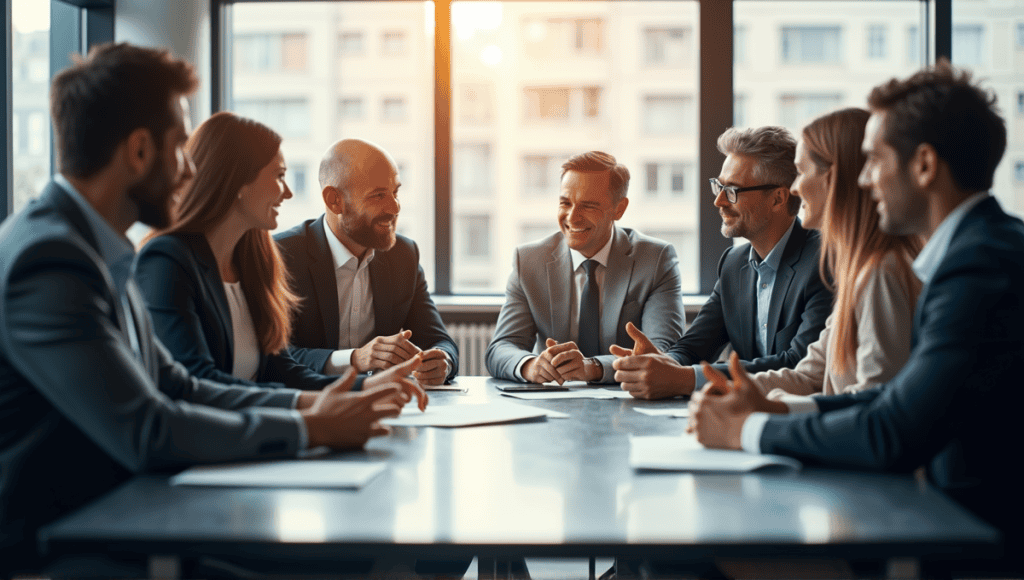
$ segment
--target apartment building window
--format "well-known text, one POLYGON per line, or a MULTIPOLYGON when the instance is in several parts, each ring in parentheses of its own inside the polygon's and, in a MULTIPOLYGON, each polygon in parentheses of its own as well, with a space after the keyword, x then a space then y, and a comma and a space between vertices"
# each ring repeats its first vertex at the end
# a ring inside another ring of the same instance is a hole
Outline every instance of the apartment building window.
MULTIPOLYGON (((12 76, 9 97, 11 133, 10 147, 13 191, 4 195, 12 195, 15 211, 37 196, 50 177, 50 128, 46 106, 47 100, 50 57, 50 3, 33 0, 14 0, 11 4, 11 36, 10 57, 12 76)), ((6 215, 6 211, 0 210, 0 218, 6 215)))
POLYGON ((530 198, 545 198, 556 199, 559 190, 561 178, 561 165, 573 155, 568 153, 559 155, 524 155, 522 159, 523 175, 523 196, 530 198))
POLYGON ((491 85, 484 83, 465 83, 460 85, 460 104, 458 108, 460 121, 470 124, 485 124, 490 122, 492 118, 493 98, 491 85))
POLYGON ((733 125, 737 127, 743 127, 747 126, 746 120, 747 116, 746 115, 747 99, 745 95, 741 94, 735 94, 733 100, 733 125))
POLYGON ((685 95, 644 95, 642 102, 642 125, 644 134, 654 136, 672 136, 689 135, 693 133, 693 100, 691 96, 685 95))
POLYGON ((305 165, 297 164, 288 166, 286 174, 290 183, 290 188, 296 198, 303 198, 308 195, 307 186, 307 168, 305 165))
POLYGON ((1019 185, 1024 185, 1024 161, 1018 161, 1015 165, 1015 172, 1014 174, 1016 183, 1019 185))
POLYGON ((453 157, 454 171, 454 189, 457 196, 467 199, 486 198, 493 198, 491 150, 490 145, 485 143, 456 144, 453 157))
POLYGON ((526 17, 523 22, 524 49, 528 55, 535 58, 575 56, 589 57, 602 55, 603 49, 603 19, 597 18, 526 17))
POLYGON ((365 50, 364 45, 364 34, 360 31, 345 31, 338 34, 338 51, 340 56, 359 56, 363 55, 365 50))
POLYGON ((338 116, 343 121, 358 121, 364 119, 364 100, 360 97, 344 97, 339 100, 338 107, 338 116))
POLYGON ((550 223, 546 222, 526 223, 520 225, 519 230, 519 236, 517 246, 542 239, 554 233, 558 227, 556 222, 553 218, 550 223))
POLYGON ((490 234, 490 215, 468 215, 459 217, 459 229, 462 233, 462 242, 461 247, 463 255, 468 258, 483 260, 489 259, 491 253, 490 234))
POLYGON ((692 45, 692 31, 691 27, 676 26, 672 27, 648 27, 644 29, 644 61, 646 65, 656 67, 673 67, 692 66, 693 62, 692 45))
POLYGON ((644 165, 645 171, 645 193, 647 197, 665 199, 682 198, 686 192, 687 186, 687 179, 692 171, 692 166, 683 162, 649 162, 644 165))
POLYGON ((837 64, 841 62, 842 50, 842 28, 838 26, 783 26, 781 35, 782 49, 782 62, 788 64, 837 64))
POLYGON ((1018 50, 1024 49, 1024 23, 1018 23, 1016 26, 1016 46, 1018 50))
POLYGON ((305 33, 252 33, 235 35, 234 58, 241 71, 248 72, 264 72, 301 71, 306 69, 307 61, 307 41, 305 33))
POLYGON ((976 66, 982 64, 984 49, 984 27, 979 24, 969 24, 965 25, 953 25, 952 53, 956 66, 976 66))
POLYGON ((386 57, 399 57, 404 56, 408 53, 407 36, 404 31, 386 31, 382 33, 381 50, 382 55, 386 57))
POLYGON ((886 25, 878 24, 868 25, 867 34, 867 57, 871 60, 884 60, 887 56, 887 41, 888 29, 886 25))
POLYGON ((746 64, 746 46, 747 30, 745 26, 737 25, 733 29, 733 60, 734 64, 746 64))
POLYGON ((235 101, 234 109, 239 115, 249 117, 268 125, 284 137, 307 137, 310 131, 310 123, 309 102, 306 98, 282 99, 266 98, 268 99, 240 99, 235 101))
POLYGON ((525 117, 528 122, 566 122, 574 120, 594 120, 601 116, 601 87, 591 86, 582 87, 524 87, 525 117))
POLYGON ((406 99, 403 97, 384 97, 381 103, 381 118, 384 123, 405 123, 408 119, 408 111, 406 99))
POLYGON ((839 94, 785 94, 780 97, 780 124, 795 132, 812 119, 841 106, 843 96, 839 94))
POLYGON ((921 57, 922 53, 921 48, 921 40, 918 26, 908 26, 906 36, 907 62, 912 65, 916 65, 922 62, 921 57))

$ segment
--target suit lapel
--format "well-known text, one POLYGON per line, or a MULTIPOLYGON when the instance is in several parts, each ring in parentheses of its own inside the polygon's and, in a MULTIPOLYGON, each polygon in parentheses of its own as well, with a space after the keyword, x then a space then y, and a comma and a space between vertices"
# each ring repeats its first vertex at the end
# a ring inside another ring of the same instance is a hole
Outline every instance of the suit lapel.
POLYGON ((310 257, 308 264, 310 277, 316 297, 316 303, 320 305, 325 342, 335 349, 339 343, 339 312, 337 284, 333 259, 326 237, 327 234, 323 215, 309 226, 311 234, 307 239, 307 251, 310 257))
POLYGON ((391 278, 391 270, 388 266, 388 253, 377 251, 369 264, 370 292, 373 300, 374 320, 374 336, 383 336, 394 334, 399 330, 392 331, 384 324, 389 318, 389 313, 393 314, 395 282, 391 278))
POLYGON ((744 260, 739 270, 739 282, 737 299, 733 302, 738 305, 737 311, 741 327, 746 329, 738 338, 738 344, 733 345, 735 350, 753 358, 757 351, 756 346, 757 319, 756 310, 757 298, 756 273, 749 263, 749 253, 745 253, 740 257, 744 260))
POLYGON ((789 289, 795 274, 795 267, 801 258, 807 231, 802 228, 798 218, 797 218, 784 251, 774 283, 768 313, 766 355, 775 353, 775 337, 779 330, 779 321, 783 304, 787 303, 789 289))
MULTIPOLYGON (((225 353, 234 353, 233 334, 233 324, 231 318, 231 313, 223 281, 210 246, 203 234, 186 234, 181 237, 192 250, 202 275, 202 281, 207 293, 213 297, 213 303, 222 334, 225 339, 227 346, 225 353)), ((233 367, 234 356, 230 356, 227 361, 228 367, 233 367)))
POLYGON ((601 353, 606 355, 606 349, 617 342, 617 333, 619 329, 619 318, 622 312, 625 299, 631 282, 635 259, 632 254, 633 249, 625 232, 616 226, 613 232, 614 238, 610 249, 607 267, 605 272, 602 291, 601 334, 601 353))
POLYGON ((547 263, 546 267, 548 284, 547 293, 549 297, 549 325, 553 336, 570 336, 570 320, 572 272, 571 260, 568 247, 562 238, 552 253, 552 260, 547 263))

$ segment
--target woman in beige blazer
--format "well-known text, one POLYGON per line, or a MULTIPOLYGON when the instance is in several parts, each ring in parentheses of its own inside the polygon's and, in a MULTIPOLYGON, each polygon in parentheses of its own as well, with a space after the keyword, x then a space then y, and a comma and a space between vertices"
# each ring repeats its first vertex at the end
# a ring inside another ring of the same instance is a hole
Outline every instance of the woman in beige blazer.
POLYGON ((756 374, 751 377, 770 398, 784 400, 790 395, 834 394, 869 389, 889 380, 900 370, 910 355, 913 311, 920 284, 910 265, 923 245, 918 237, 886 234, 880 229, 876 207, 870 191, 858 186, 858 176, 865 161, 861 146, 869 113, 861 109, 848 108, 819 117, 804 128, 796 152, 798 175, 790 190, 802 198, 803 226, 822 231, 821 275, 836 295, 833 310, 817 341, 809 346, 807 354, 794 368, 768 371, 756 374))

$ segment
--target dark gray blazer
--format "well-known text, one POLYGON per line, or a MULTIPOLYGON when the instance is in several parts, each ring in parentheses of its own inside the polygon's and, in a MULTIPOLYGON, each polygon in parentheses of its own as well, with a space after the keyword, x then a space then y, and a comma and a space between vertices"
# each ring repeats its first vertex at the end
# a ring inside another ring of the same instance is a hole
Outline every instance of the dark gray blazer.
POLYGON ((1024 358, 1024 223, 1004 213, 995 198, 988 198, 972 209, 960 224, 936 272, 918 296, 913 327, 913 346, 908 362, 892 380, 876 388, 856 393, 815 398, 822 412, 796 415, 772 415, 761 435, 762 452, 789 455, 815 465, 907 472, 926 464, 930 479, 941 489, 1005 533, 1005 553, 1019 559, 1024 544, 1024 498, 1017 478, 1011 475, 1021 439, 1020 415, 1024 405, 1024 392, 1021 388, 1021 362, 1024 358))
POLYGON ((322 375, 295 361, 287 352, 269 355, 261 352, 255 383, 232 376, 234 359, 234 335, 229 304, 214 255, 204 235, 196 233, 177 233, 157 237, 148 242, 136 257, 134 277, 146 301, 159 339, 193 376, 230 384, 278 388, 286 386, 299 389, 318 390, 334 382, 338 378, 322 375))
MULTIPOLYGON (((752 373, 782 368, 793 368, 805 356, 808 346, 817 340, 832 309, 832 295, 822 282, 819 272, 820 236, 818 232, 805 230, 797 219, 785 248, 776 277, 768 312, 768 356, 761 357, 757 346, 756 287, 757 273, 749 264, 750 243, 725 250, 719 264, 719 276, 712 293, 685 334, 669 349, 668 354, 684 365, 693 365, 705 361, 716 361, 726 345, 731 344, 748 371, 752 373)), ((716 368, 728 373, 727 364, 717 364, 716 368)))
MULTIPOLYGON (((300 311, 293 317, 292 356, 300 362, 319 372, 339 343, 338 293, 333 260, 327 240, 324 220, 322 216, 304 222, 275 236, 284 257, 296 292, 302 299, 300 311)), ((412 331, 411 341, 422 350, 437 348, 446 352, 453 365, 447 378, 451 379, 457 374, 459 355, 457 346, 447 331, 429 294, 416 243, 399 234, 395 246, 387 251, 376 253, 369 265, 370 287, 373 296, 375 336, 393 335, 404 329, 412 331)))
POLYGON ((197 463, 293 456, 298 451, 300 426, 290 410, 298 391, 225 386, 191 378, 156 339, 143 301, 132 281, 127 292, 140 352, 133 351, 126 325, 128 318, 84 214, 64 190, 51 182, 38 199, 0 225, 0 575, 36 560, 36 530, 42 525, 78 507, 139 472, 179 468, 197 463))

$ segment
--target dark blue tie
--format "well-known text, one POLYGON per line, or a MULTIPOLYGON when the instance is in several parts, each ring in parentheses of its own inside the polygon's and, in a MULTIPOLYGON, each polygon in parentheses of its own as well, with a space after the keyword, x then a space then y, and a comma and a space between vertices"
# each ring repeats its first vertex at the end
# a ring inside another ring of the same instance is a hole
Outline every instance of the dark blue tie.
POLYGON ((587 275, 581 294, 578 327, 578 348, 585 357, 594 357, 600 355, 600 297, 596 274, 599 263, 591 258, 582 263, 587 275))

